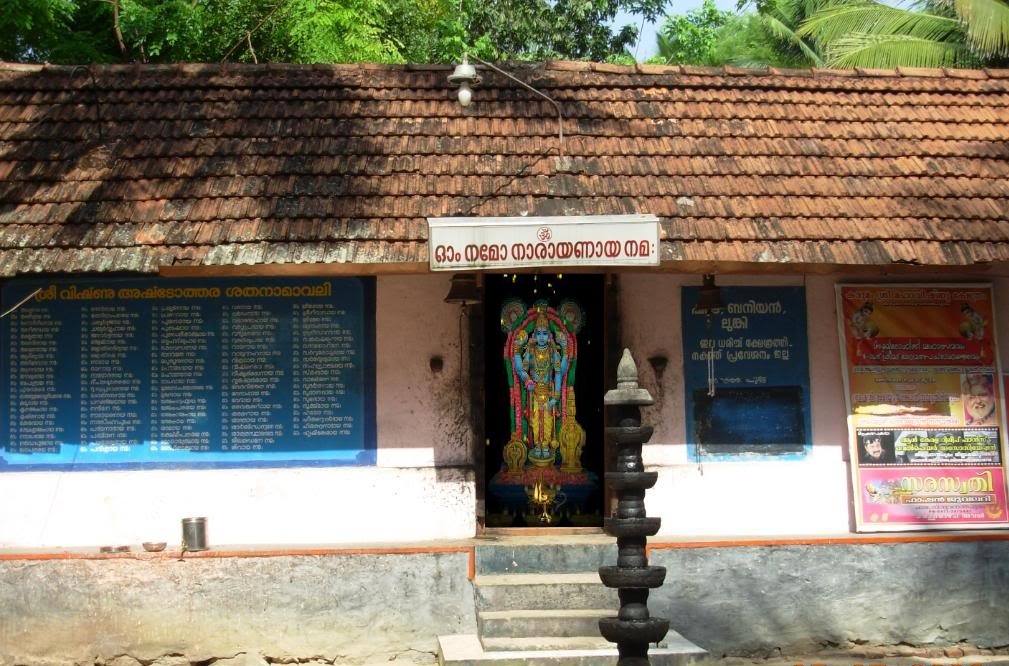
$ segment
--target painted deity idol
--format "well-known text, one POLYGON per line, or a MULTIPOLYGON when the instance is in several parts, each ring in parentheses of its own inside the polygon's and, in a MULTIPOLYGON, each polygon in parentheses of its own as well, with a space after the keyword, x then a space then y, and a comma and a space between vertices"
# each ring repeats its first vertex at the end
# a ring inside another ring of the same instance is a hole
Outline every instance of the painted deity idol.
POLYGON ((552 335, 545 310, 542 306, 538 311, 532 335, 522 350, 516 350, 513 361, 527 396, 528 422, 531 430, 529 459, 534 465, 544 466, 554 463, 557 441, 555 424, 560 401, 562 377, 566 374, 569 364, 566 333, 552 335))
POLYGON ((581 470, 580 464, 572 455, 577 446, 560 446, 571 438, 570 432, 578 425, 574 420, 574 387, 577 352, 577 334, 582 324, 582 311, 573 301, 566 301, 556 310, 541 301, 527 309, 520 301, 509 301, 503 305, 501 316, 502 330, 508 334, 503 354, 509 377, 511 405, 511 437, 502 454, 509 473, 520 473, 529 465, 536 467, 552 467, 556 462, 559 448, 564 448, 564 471, 581 470))

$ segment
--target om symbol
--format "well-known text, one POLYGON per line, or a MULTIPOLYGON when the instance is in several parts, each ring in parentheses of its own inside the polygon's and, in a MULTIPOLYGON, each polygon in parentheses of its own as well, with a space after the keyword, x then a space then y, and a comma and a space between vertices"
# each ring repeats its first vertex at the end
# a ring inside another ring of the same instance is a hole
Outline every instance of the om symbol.
POLYGON ((538 240, 542 242, 549 241, 552 237, 552 232, 550 228, 546 227, 540 227, 537 232, 537 236, 538 240))

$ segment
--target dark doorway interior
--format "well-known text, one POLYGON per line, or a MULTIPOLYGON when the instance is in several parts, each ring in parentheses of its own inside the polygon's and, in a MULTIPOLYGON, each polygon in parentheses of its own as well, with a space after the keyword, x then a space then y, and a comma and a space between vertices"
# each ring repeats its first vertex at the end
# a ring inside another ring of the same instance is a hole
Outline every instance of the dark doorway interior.
POLYGON ((604 275, 567 274, 485 275, 486 433, 487 527, 592 527, 602 525, 604 445, 603 441, 604 301, 604 275))

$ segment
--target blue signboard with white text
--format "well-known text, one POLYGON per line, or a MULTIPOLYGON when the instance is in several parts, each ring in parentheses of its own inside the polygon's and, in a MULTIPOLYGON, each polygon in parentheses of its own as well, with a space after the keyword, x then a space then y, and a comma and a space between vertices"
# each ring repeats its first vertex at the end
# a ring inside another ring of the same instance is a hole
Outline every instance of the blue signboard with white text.
POLYGON ((7 281, 0 292, 3 309, 25 302, 0 322, 2 429, 0 471, 367 464, 375 461, 374 281, 370 278, 244 278, 232 279, 72 278, 7 281))
POLYGON ((721 308, 709 314, 696 309, 700 288, 684 286, 682 295, 683 346, 687 441, 691 456, 728 460, 760 458, 797 458, 808 452, 811 442, 809 370, 805 294, 803 287, 721 287, 721 308))

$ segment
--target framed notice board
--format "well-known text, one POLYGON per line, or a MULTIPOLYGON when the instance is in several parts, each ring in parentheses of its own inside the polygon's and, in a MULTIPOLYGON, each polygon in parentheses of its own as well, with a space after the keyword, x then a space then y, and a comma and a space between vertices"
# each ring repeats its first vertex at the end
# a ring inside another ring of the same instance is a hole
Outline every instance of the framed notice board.
POLYGON ((246 279, 74 278, 53 280, 11 280, 0 291, 3 308, 28 300, 0 323, 0 410, 0 471, 282 466, 375 464, 375 403, 374 280, 370 278, 252 278, 246 279))
POLYGON ((683 346, 687 442, 690 456, 712 460, 785 459, 804 457, 811 446, 811 428, 805 292, 802 287, 721 287, 722 308, 709 314, 696 309, 700 288, 682 287, 683 346))

